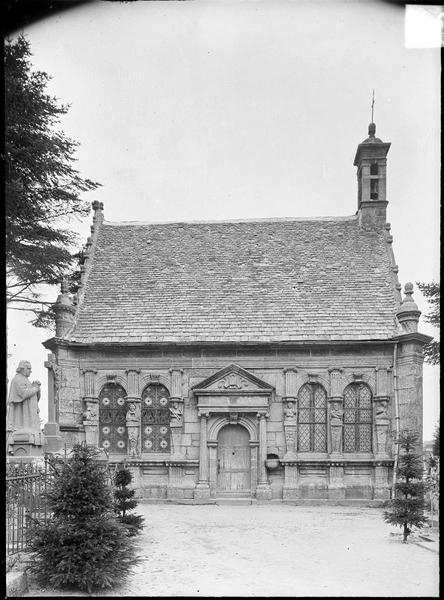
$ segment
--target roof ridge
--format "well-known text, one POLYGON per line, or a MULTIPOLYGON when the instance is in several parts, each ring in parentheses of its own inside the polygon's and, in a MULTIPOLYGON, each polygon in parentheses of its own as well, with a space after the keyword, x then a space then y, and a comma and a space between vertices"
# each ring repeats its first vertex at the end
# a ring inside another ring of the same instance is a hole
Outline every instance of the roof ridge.
POLYGON ((178 225, 201 224, 223 224, 246 223, 267 223, 315 221, 336 221, 340 222, 357 220, 357 214, 346 216, 296 217, 265 217, 238 219, 204 220, 175 221, 177 220, 168 221, 109 221, 105 219, 102 224, 105 225, 116 226, 125 225, 123 226, 138 225, 157 225, 174 224, 178 225))

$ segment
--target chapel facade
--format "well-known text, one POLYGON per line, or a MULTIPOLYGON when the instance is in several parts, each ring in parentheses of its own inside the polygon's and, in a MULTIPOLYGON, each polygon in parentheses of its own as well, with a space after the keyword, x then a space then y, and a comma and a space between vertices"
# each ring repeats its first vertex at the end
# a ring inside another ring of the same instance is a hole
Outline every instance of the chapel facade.
POLYGON ((373 122, 367 138, 358 145, 354 163, 357 168, 358 192, 357 213, 344 217, 179 223, 111 222, 104 219, 102 203, 94 202, 93 226, 85 247, 78 294, 73 298, 65 281, 55 305, 57 335, 43 344, 48 349, 49 421, 44 430, 49 447, 83 441, 100 448, 112 464, 126 463, 132 470, 138 495, 155 501, 216 502, 242 500, 248 502, 379 502, 390 497, 395 455, 395 432, 406 428, 422 433, 422 379, 423 347, 431 338, 418 332, 419 311, 412 297, 413 285, 406 283, 403 299, 386 216, 386 159, 390 144, 377 139, 373 122))

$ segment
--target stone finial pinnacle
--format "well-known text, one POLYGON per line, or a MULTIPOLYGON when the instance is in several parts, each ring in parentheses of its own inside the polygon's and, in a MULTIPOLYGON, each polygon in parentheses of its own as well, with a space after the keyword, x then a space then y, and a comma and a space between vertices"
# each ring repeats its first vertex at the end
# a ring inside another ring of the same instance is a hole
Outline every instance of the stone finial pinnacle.
POLYGON ((376 130, 376 126, 375 123, 371 122, 368 127, 368 133, 369 137, 375 137, 376 130))
POLYGON ((75 309, 72 296, 69 290, 69 280, 65 275, 61 282, 61 292, 58 296, 53 308, 55 315, 56 337, 60 338, 64 338, 71 327, 73 323, 75 309))
POLYGON ((103 202, 95 201, 92 202, 92 207, 94 211, 93 222, 94 223, 100 223, 103 221, 104 217, 103 210, 104 206, 103 202))
POLYGON ((104 207, 103 202, 100 202, 96 200, 92 202, 92 207, 95 212, 101 210, 103 210, 104 207))
POLYGON ((413 285, 411 282, 407 282, 404 287, 404 292, 406 296, 404 300, 404 302, 414 302, 413 297, 412 299, 413 291, 413 285))
POLYGON ((412 332, 416 332, 421 311, 419 311, 418 307, 413 298, 413 285, 411 282, 407 282, 404 287, 404 292, 405 296, 397 312, 397 316, 398 320, 405 332, 409 333, 412 332))

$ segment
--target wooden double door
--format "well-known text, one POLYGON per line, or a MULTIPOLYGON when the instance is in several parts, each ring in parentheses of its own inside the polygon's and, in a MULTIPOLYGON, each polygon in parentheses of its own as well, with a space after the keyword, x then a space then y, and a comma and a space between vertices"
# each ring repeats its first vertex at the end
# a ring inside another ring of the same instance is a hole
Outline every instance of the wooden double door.
POLYGON ((249 435, 248 431, 241 425, 226 425, 220 431, 218 435, 217 466, 217 488, 219 494, 226 495, 249 495, 251 486, 251 475, 249 435))

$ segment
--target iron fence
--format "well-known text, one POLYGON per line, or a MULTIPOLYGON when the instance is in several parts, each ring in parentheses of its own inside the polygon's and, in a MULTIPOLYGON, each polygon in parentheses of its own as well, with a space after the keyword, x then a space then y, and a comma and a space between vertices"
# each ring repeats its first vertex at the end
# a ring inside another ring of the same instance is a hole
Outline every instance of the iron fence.
POLYGON ((6 470, 6 552, 8 556, 24 550, 26 546, 26 531, 33 519, 46 522, 49 516, 45 495, 49 481, 48 463, 46 456, 42 464, 18 463, 8 463, 6 470))

